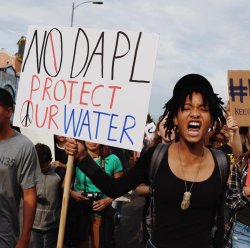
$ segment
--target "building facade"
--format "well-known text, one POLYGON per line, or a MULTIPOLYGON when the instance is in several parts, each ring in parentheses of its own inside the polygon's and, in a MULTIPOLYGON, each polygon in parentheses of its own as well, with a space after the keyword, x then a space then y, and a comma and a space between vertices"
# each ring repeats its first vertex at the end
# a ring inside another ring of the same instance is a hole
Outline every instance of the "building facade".
POLYGON ((14 68, 11 66, 6 66, 8 67, 0 68, 0 87, 5 89, 9 91, 11 94, 15 102, 16 96, 16 95, 18 87, 19 77, 16 72, 14 68))
POLYGON ((23 56, 23 55, 26 39, 23 35, 17 43, 18 47, 18 52, 14 55, 9 54, 7 51, 3 50, 0 51, 0 87, 5 89, 9 91, 11 94, 15 102, 17 92, 20 75, 23 56))

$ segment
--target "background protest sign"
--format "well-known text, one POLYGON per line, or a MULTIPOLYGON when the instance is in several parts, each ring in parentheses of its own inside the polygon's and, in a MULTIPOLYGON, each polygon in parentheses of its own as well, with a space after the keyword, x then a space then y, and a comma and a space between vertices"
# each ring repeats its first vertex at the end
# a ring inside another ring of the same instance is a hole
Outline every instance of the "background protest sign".
POLYGON ((138 151, 141 150, 151 89, 159 35, 150 33, 119 31, 58 27, 29 26, 17 98, 14 120, 14 125, 39 131, 45 131, 50 133, 138 151))
POLYGON ((228 87, 229 91, 230 109, 231 114, 238 122, 239 126, 250 126, 250 71, 244 70, 229 70, 228 73, 228 87))
POLYGON ((152 123, 147 124, 145 128, 145 132, 147 137, 149 141, 152 141, 153 140, 155 135, 153 134, 155 134, 156 126, 154 123, 155 122, 150 122, 152 123))

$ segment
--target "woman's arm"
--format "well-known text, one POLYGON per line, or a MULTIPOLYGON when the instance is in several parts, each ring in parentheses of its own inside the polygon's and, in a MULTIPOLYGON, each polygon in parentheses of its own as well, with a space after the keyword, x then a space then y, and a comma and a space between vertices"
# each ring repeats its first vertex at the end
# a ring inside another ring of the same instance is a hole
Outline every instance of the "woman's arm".
POLYGON ((229 141, 232 148, 233 155, 236 157, 238 157, 243 154, 242 148, 241 139, 239 131, 239 127, 237 122, 230 114, 227 119, 227 125, 229 129, 230 140, 229 141))
MULTIPOLYGON (((93 210, 96 211, 101 211, 111 204, 114 199, 109 197, 107 198, 101 199, 97 201, 94 201, 93 204, 93 210)), ((114 173, 113 176, 114 179, 121 177, 123 175, 123 171, 119 171, 121 172, 114 173)))
POLYGON ((103 193, 112 198, 116 198, 123 195, 133 189, 137 186, 142 183, 148 183, 150 161, 153 153, 153 149, 151 149, 142 156, 137 162, 135 166, 130 169, 127 173, 118 178, 114 178, 103 172, 100 168, 93 160, 90 156, 87 156, 82 160, 77 165, 91 180, 103 193))
POLYGON ((149 186, 144 184, 140 184, 142 185, 137 186, 135 192, 138 196, 146 197, 150 195, 149 188, 149 186))
MULTIPOLYGON (((131 168, 128 172, 119 178, 115 179, 104 172, 96 163, 86 152, 82 154, 80 160, 77 165, 91 180, 102 192, 111 198, 116 198, 123 195, 133 189, 137 186, 142 183, 148 183, 149 179, 149 169, 152 156, 154 149, 155 148, 151 148, 138 160, 135 166, 131 168)), ((75 155, 77 152, 77 146, 75 141, 69 140, 66 145, 65 150, 68 155, 75 155)))

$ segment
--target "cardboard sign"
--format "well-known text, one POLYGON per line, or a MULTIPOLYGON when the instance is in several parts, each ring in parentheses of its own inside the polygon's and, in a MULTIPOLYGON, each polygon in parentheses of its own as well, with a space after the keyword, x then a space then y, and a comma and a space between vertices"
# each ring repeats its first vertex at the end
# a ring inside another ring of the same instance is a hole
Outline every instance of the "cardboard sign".
POLYGON ((230 70, 228 72, 228 87, 229 91, 230 109, 231 114, 238 122, 239 126, 250 126, 250 71, 230 70))
POLYGON ((34 129, 38 132, 45 132, 108 145, 134 150, 141 151, 150 96, 159 36, 156 34, 137 32, 102 30, 61 27, 54 28, 48 27, 30 26, 28 32, 16 105, 14 124, 24 128, 34 129))

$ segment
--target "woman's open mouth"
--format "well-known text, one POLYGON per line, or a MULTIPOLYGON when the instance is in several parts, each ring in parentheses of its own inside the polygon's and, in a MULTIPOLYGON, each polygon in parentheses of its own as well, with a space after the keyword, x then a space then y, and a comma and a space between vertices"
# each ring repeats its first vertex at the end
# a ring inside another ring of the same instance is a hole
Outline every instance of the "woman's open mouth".
POLYGON ((201 125, 201 123, 197 121, 190 121, 188 124, 188 134, 191 136, 197 136, 199 133, 201 125))

